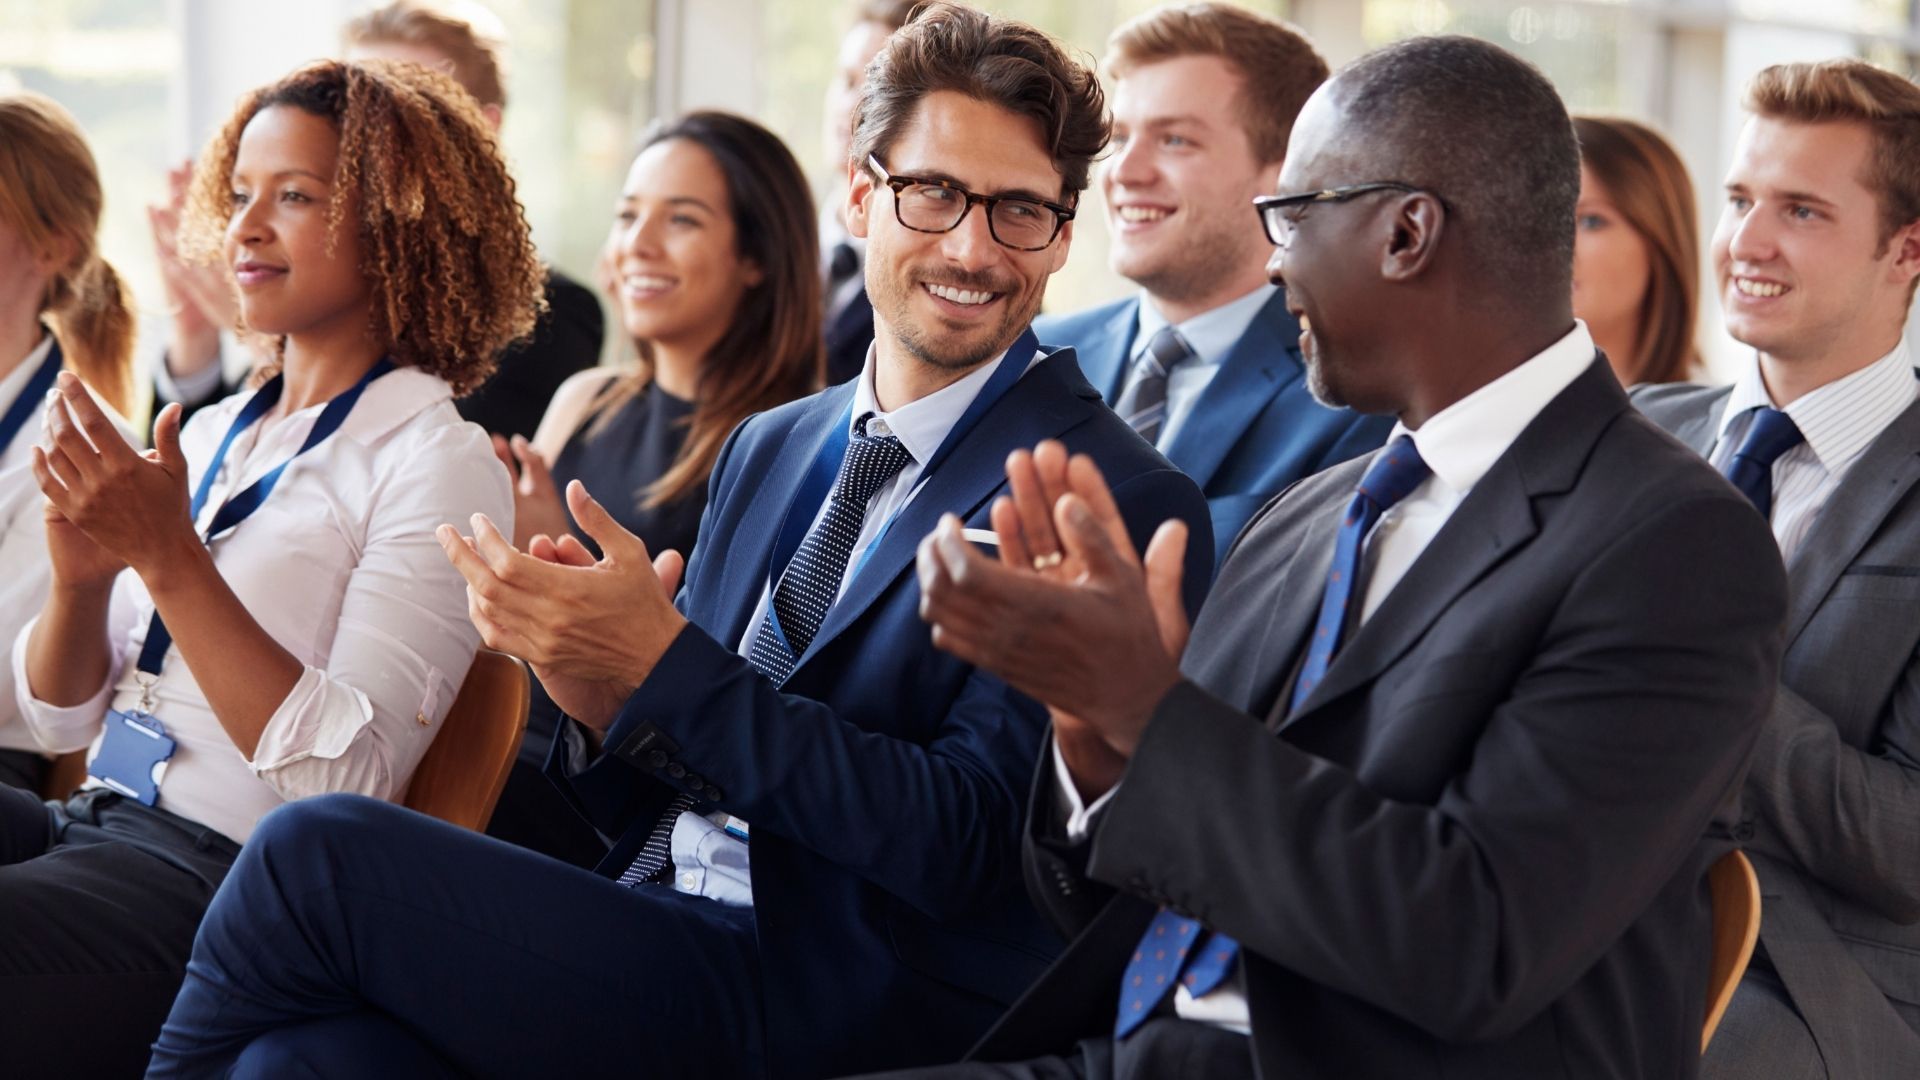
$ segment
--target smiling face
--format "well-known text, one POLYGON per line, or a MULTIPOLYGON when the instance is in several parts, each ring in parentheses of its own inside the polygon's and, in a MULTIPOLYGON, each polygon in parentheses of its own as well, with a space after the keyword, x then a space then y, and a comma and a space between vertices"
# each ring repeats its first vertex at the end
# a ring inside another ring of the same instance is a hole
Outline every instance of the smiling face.
MULTIPOLYGON (((1070 245, 1072 222, 1043 251, 1025 252, 1004 247, 991 237, 984 206, 974 206, 957 227, 945 233, 924 233, 902 227, 896 215, 894 193, 865 168, 854 170, 846 214, 849 232, 867 239, 866 284, 874 308, 882 362, 903 349, 907 359, 958 376, 1006 350, 1038 313, 1048 278, 1065 263, 1070 245)), ((994 105, 951 91, 936 91, 923 97, 901 135, 878 155, 884 167, 895 175, 947 181, 982 195, 1017 195, 1054 202, 1062 201, 1062 177, 1041 140, 1036 122, 994 105)))
POLYGON ((1645 237, 1632 226, 1614 203, 1606 186, 1583 164, 1580 197, 1577 205, 1573 276, 1573 314, 1587 323, 1618 372, 1635 363, 1636 357, 1614 353, 1635 346, 1641 338, 1640 322, 1653 274, 1652 251, 1645 237))
POLYGON ((359 333, 368 323, 371 288, 362 270, 357 205, 346 205, 339 230, 328 228, 328 206, 334 187, 339 135, 331 121, 290 106, 273 106, 256 113, 241 134, 231 178, 231 212, 224 238, 225 255, 238 283, 241 316, 248 328, 264 334, 298 336, 337 332, 359 333))
POLYGON ((739 253, 732 203, 724 173, 707 149, 687 139, 668 139, 648 147, 636 158, 628 174, 608 242, 617 277, 617 299, 624 329, 633 338, 703 352, 724 334, 746 291, 762 281, 762 269, 739 253))
POLYGON ((1259 161, 1238 115, 1243 80, 1224 58, 1186 55, 1133 68, 1114 83, 1112 152, 1100 175, 1112 237, 1111 263, 1115 271, 1144 287, 1164 308, 1175 307, 1180 318, 1190 317, 1248 292, 1262 281, 1261 267, 1271 252, 1250 208, 1251 199, 1273 189, 1280 163, 1259 161))
POLYGON ((1914 226, 1904 228, 1882 249, 1878 200, 1864 184, 1872 148, 1872 133, 1862 124, 1851 122, 1804 123, 1755 116, 1742 131, 1726 181, 1727 200, 1713 238, 1712 253, 1728 333, 1772 361, 1817 363, 1828 357, 1867 363, 1886 352, 1904 320, 1912 271, 1914 226))

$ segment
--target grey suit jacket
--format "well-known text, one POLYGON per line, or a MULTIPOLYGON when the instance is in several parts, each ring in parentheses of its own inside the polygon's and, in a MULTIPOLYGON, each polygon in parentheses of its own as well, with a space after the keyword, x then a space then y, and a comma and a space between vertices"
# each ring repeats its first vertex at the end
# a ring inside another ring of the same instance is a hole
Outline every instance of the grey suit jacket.
MULTIPOLYGON (((1742 837, 1762 884, 1762 945, 1836 1078, 1920 1078, 1920 655, 1920 403, 1915 403, 1867 448, 1832 494, 1789 566, 1790 606, 1781 681, 1743 796, 1742 837)), ((1704 455, 1710 452, 1730 390, 1678 385, 1639 388, 1632 399, 1647 416, 1704 455)))
POLYGON ((1358 459, 1302 481, 1256 517, 1234 546, 1193 631, 1181 685, 1161 703, 1119 787, 1083 844, 1067 843, 1044 775, 1029 817, 1028 888, 1074 942, 975 1053, 992 1060, 1059 1052, 1112 1026, 1120 973, 1154 904, 1166 904, 1240 940, 1259 1072, 1268 1078, 1692 1077, 1697 1069, 1711 935, 1705 868, 1731 846, 1732 807, 1775 682, 1787 585, 1770 535, 1746 501, 1691 453, 1632 411, 1603 360, 1597 361, 1535 419, 1466 498, 1297 711, 1285 709, 1298 660, 1315 622, 1342 513, 1369 461, 1358 459))

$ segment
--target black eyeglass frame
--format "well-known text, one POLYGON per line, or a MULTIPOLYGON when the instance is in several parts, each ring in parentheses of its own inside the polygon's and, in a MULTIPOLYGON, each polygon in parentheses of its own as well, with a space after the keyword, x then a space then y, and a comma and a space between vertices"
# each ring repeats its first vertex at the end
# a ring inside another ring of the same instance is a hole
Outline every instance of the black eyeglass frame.
POLYGON ((1276 235, 1275 223, 1284 222, 1290 227, 1295 222, 1281 216, 1286 210, 1318 203, 1343 203, 1360 196, 1381 191, 1396 191, 1408 194, 1426 194, 1439 201, 1443 208, 1452 211, 1444 197, 1429 189, 1398 181, 1376 181, 1349 185, 1299 194, 1280 196, 1258 196, 1253 201, 1253 207, 1269 242, 1278 247, 1285 247, 1285 242, 1276 235))
POLYGON ((1076 216, 1076 208, 1024 195, 981 195, 949 181, 892 174, 878 161, 876 155, 868 154, 867 164, 877 178, 893 192, 896 219, 903 227, 915 232, 938 234, 952 231, 960 226, 976 204, 985 204, 989 231, 996 243, 1013 250, 1032 252, 1047 250, 1056 241, 1064 226, 1076 216), (907 223, 902 215, 900 197, 903 190, 911 186, 931 186, 952 192, 965 200, 962 209, 951 225, 943 229, 927 229, 907 223), (1053 231, 1045 242, 1036 247, 1009 243, 1000 237, 994 223, 994 213, 997 206, 1008 202, 1043 207, 1056 215, 1053 231))

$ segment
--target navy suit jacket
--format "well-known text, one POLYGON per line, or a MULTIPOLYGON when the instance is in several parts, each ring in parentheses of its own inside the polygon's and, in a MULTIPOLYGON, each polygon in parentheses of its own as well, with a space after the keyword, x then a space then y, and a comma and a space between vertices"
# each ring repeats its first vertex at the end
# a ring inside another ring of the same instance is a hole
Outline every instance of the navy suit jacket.
MULTIPOLYGON (((1307 390, 1298 343, 1299 325, 1285 307, 1283 289, 1259 310, 1246 333, 1227 354, 1165 455, 1201 487, 1210 509, 1218 565, 1235 536, 1262 506, 1296 481, 1383 445, 1394 420, 1323 407, 1307 390)), ((1128 358, 1134 350, 1140 300, 1136 297, 1076 314, 1036 320, 1035 330, 1043 344, 1073 347, 1088 378, 1110 404, 1116 403, 1125 381, 1128 358)))
POLYGON ((765 588, 770 552, 791 497, 856 390, 851 383, 750 418, 731 436, 714 468, 706 512, 678 604, 690 621, 608 731, 605 755, 569 781, 554 758, 549 768, 603 833, 618 838, 600 871, 613 875, 630 862, 675 791, 689 791, 751 823, 752 881, 767 1030, 766 1056, 779 1076, 835 1075, 956 1059, 1045 967, 1062 943, 1023 895, 1020 857, 1024 800, 1043 746, 1045 708, 934 646, 920 613, 914 549, 946 511, 984 529, 1009 451, 1052 437, 1098 462, 1138 544, 1166 517, 1181 517, 1194 529, 1187 562, 1188 604, 1195 609, 1211 575, 1212 543, 1198 489, 1105 407, 1066 350, 1036 364, 976 425, 910 503, 832 609, 785 685, 772 684, 736 652, 765 588))
POLYGON ((874 337, 874 318, 870 300, 864 289, 852 295, 846 307, 830 317, 825 329, 826 363, 825 383, 831 387, 847 382, 862 370, 869 347, 874 337))

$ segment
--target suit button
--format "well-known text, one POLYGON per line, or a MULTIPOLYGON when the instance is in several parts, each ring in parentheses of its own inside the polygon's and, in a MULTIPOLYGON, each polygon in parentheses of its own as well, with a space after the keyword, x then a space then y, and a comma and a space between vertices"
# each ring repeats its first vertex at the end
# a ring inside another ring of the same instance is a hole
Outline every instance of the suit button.
POLYGON ((666 766, 666 771, 669 776, 676 779, 680 779, 686 775, 686 768, 678 762, 674 762, 666 766))
POLYGON ((658 750, 653 750, 647 756, 647 764, 652 768, 657 769, 664 768, 668 762, 668 756, 664 751, 658 750))
POLYGON ((705 794, 708 799, 715 801, 722 800, 725 796, 721 789, 714 785, 708 785, 705 790, 705 794))

